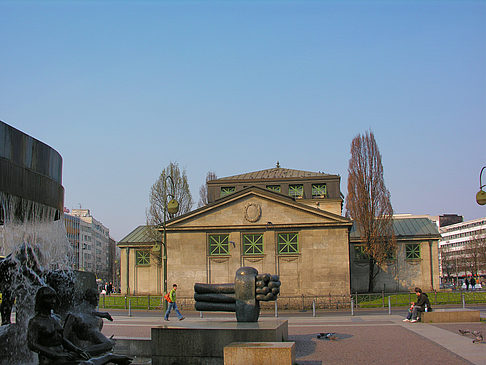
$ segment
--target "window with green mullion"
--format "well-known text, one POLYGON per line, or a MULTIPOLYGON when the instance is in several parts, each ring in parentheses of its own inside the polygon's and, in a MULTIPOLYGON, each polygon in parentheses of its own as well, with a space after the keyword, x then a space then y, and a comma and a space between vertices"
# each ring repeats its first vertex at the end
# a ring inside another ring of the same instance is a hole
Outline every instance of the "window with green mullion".
POLYGON ((369 258, 365 251, 365 246, 363 245, 355 245, 354 248, 354 259, 358 261, 368 260, 369 258))
POLYGON ((210 256, 225 255, 229 255, 229 235, 227 234, 221 234, 217 235, 209 235, 208 238, 208 242, 209 254, 210 256))
POLYGON ((327 189, 326 184, 312 184, 312 196, 315 197, 325 197, 327 194, 327 189))
POLYGON ((146 265, 150 265, 150 251, 146 250, 137 250, 136 253, 136 265, 139 266, 146 265))
POLYGON ((269 190, 280 193, 281 191, 281 186, 279 185, 268 185, 265 187, 269 190))
POLYGON ((289 196, 296 198, 299 197, 303 197, 303 185, 301 184, 293 184, 289 185, 289 196))
POLYGON ((298 233, 278 233, 277 238, 277 244, 278 254, 295 254, 299 253, 298 237, 298 233))
POLYGON ((232 187, 221 187, 220 190, 220 197, 223 197, 231 194, 235 192, 235 188, 234 186, 232 187))
POLYGON ((406 254, 406 259, 420 259, 421 255, 420 250, 420 244, 406 244, 405 248, 406 254))
POLYGON ((243 254, 246 255, 255 255, 262 254, 264 253, 263 244, 263 234, 243 234, 243 254))

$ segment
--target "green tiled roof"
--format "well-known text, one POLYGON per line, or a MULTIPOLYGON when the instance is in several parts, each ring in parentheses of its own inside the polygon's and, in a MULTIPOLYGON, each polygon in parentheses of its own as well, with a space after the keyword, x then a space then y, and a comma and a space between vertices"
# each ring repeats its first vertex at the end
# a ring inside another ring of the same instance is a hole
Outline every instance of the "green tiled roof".
MULTIPOLYGON (((402 218, 400 219, 393 219, 393 226, 394 232, 397 237, 414 237, 441 238, 436 224, 427 218, 402 218)), ((350 234, 351 240, 358 240, 360 237, 359 233, 356 228, 356 224, 354 222, 350 234)))
MULTIPOLYGON (((145 225, 139 226, 121 240, 120 239, 119 244, 136 243, 154 243, 154 238, 150 227, 145 225)), ((158 231, 157 236, 159 241, 161 241, 161 233, 158 231)))

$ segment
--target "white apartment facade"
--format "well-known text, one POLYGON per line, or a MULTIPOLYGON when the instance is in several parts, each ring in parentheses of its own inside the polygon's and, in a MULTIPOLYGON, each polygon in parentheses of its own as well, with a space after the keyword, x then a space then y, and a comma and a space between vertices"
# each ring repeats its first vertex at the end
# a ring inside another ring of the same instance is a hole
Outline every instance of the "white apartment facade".
POLYGON ((458 278, 473 275, 486 276, 486 217, 446 226, 439 229, 442 238, 439 242, 440 251, 441 277, 458 278))
POLYGON ((80 218, 79 227, 79 251, 77 254, 79 265, 79 270, 89 271, 95 273, 98 278, 106 281, 110 279, 112 275, 110 267, 110 242, 109 229, 92 216, 89 209, 73 209, 65 214, 80 218))

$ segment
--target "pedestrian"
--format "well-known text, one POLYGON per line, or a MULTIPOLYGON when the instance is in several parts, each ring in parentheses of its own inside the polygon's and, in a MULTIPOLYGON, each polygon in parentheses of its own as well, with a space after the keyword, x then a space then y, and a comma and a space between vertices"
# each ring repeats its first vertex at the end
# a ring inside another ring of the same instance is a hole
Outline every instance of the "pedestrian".
POLYGON ((469 290, 469 280, 466 278, 465 280, 466 290, 469 290))
POLYGON ((164 318, 165 321, 169 321, 169 314, 173 308, 178 316, 179 320, 182 320, 186 318, 179 312, 176 302, 176 296, 177 284, 173 284, 173 288, 170 292, 165 295, 165 299, 166 299, 168 303, 168 307, 166 312, 164 318))
POLYGON ((108 294, 109 296, 112 292, 113 294, 113 285, 111 281, 108 285, 108 294))
POLYGON ((474 291, 475 289, 476 281, 474 277, 472 277, 470 281, 471 286, 471 290, 474 291))
POLYGON ((432 310, 428 296, 424 293, 422 291, 420 288, 416 287, 414 290, 416 295, 417 295, 417 300, 414 304, 412 302, 411 311, 409 311, 409 315, 407 317, 404 321, 409 321, 413 323, 417 322, 419 319, 419 312, 430 311, 432 310))

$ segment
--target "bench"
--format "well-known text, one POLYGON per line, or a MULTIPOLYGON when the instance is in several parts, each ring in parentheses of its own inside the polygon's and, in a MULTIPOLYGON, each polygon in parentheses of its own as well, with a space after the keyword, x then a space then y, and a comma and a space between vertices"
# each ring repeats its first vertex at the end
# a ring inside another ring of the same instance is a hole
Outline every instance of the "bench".
POLYGON ((460 322, 480 322, 480 310, 456 309, 436 309, 431 312, 421 312, 421 321, 424 323, 437 323, 460 322))
POLYGON ((295 361, 295 342, 233 342, 224 347, 224 365, 248 365, 246 364, 259 365, 273 364, 292 365, 295 361))

